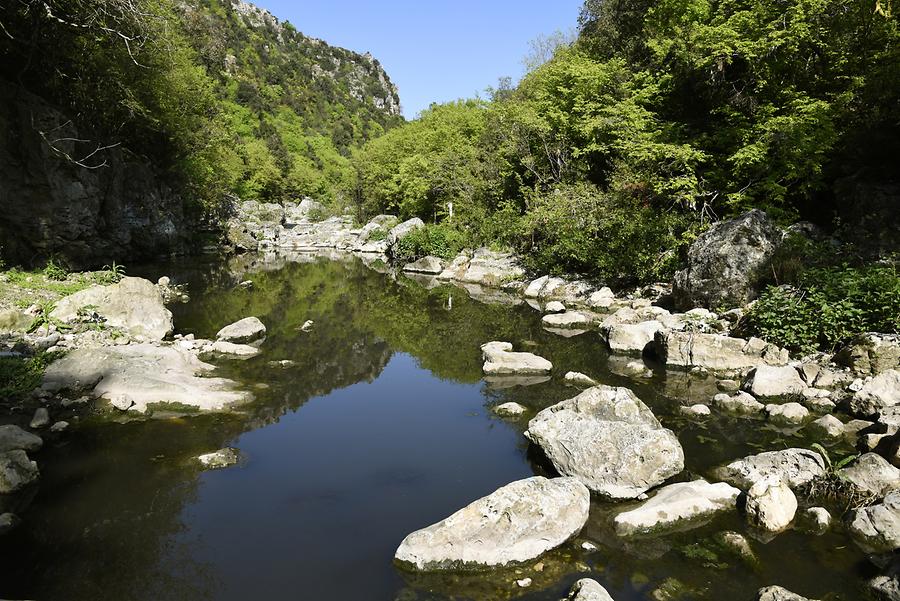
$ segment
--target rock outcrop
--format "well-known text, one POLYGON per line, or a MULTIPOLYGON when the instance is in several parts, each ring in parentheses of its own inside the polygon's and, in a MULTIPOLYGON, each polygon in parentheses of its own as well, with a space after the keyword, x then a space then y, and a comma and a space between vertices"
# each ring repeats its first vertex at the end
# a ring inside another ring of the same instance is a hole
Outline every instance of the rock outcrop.
POLYGON ((859 545, 866 551, 872 553, 888 553, 900 548, 900 491, 893 491, 885 497, 881 503, 857 510, 852 517, 849 526, 850 534, 859 545))
POLYGON ((395 554, 396 561, 421 570, 463 569, 503 566, 531 560, 564 543, 579 533, 587 521, 590 498, 588 489, 574 478, 547 479, 542 477, 533 477, 511 483, 474 502, 438 523, 412 533, 403 540, 395 554))
POLYGON ((654 351, 667 366, 687 369, 698 367, 721 373, 734 373, 761 365, 786 365, 789 359, 789 352, 755 337, 748 340, 715 334, 662 330, 655 334, 654 351))
POLYGON ((628 389, 599 386, 587 390, 575 397, 541 411, 529 423, 526 436, 541 448, 560 474, 577 478, 595 492, 610 499, 633 499, 682 471, 684 467, 684 452, 675 434, 661 425, 650 409, 628 389))
POLYGON ((698 237, 688 250, 687 268, 675 274, 673 293, 677 304, 687 309, 700 306, 712 309, 721 306, 738 307, 746 304, 755 297, 760 273, 784 239, 784 234, 764 212, 756 209, 734 219, 717 223, 698 237))
POLYGON ((173 332, 172 314, 165 306, 162 295, 157 286, 148 280, 134 277, 125 277, 120 282, 107 286, 94 286, 61 299, 51 314, 51 318, 66 322, 80 321, 85 310, 97 313, 104 319, 107 326, 118 328, 132 336, 144 338, 148 340, 161 340, 173 332))
POLYGON ((494 341, 484 344, 481 348, 484 360, 483 370, 486 375, 539 375, 550 374, 553 365, 547 360, 534 354, 522 352, 514 352, 512 343, 494 341))

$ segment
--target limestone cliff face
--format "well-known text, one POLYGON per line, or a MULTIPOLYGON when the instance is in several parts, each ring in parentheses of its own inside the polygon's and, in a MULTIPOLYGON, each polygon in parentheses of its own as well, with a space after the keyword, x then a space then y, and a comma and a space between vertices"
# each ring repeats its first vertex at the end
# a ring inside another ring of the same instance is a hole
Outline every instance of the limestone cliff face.
POLYGON ((0 81, 0 249, 7 262, 27 264, 49 256, 57 256, 67 261, 72 267, 97 266, 127 257, 129 261, 147 259, 161 254, 186 250, 193 225, 186 215, 182 198, 165 183, 167 178, 144 160, 119 147, 103 151, 92 158, 91 166, 105 162, 106 166, 90 169, 78 165, 63 155, 81 156, 85 145, 61 139, 79 139, 78 131, 68 117, 36 96, 10 83, 0 81))

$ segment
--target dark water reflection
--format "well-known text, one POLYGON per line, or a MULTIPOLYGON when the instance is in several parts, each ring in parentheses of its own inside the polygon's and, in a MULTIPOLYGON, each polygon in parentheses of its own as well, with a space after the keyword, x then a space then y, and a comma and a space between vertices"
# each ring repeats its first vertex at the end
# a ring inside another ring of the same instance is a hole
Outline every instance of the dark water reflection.
POLYGON ((116 424, 87 420, 60 444, 39 453, 43 479, 21 529, 0 541, 0 597, 49 600, 290 599, 559 599, 575 579, 589 574, 601 581, 618 601, 643 599, 670 578, 680 581, 684 599, 754 599, 758 587, 777 583, 815 598, 859 599, 861 577, 870 572, 864 558, 841 532, 817 539, 792 531, 767 544, 752 542, 761 563, 751 567, 729 557, 698 557, 694 550, 723 528, 744 530, 739 520, 730 518, 684 535, 625 543, 609 533, 610 507, 594 502, 591 521, 579 540, 534 564, 501 573, 420 577, 398 571, 390 559, 406 533, 433 522, 506 483, 547 469, 521 436, 525 424, 499 421, 488 408, 513 399, 536 411, 574 394, 560 383, 566 370, 581 371, 605 383, 631 386, 680 437, 687 453, 689 473, 699 474, 726 460, 758 450, 803 444, 803 440, 741 420, 715 419, 701 425, 676 417, 677 398, 708 399, 709 385, 658 371, 651 382, 637 383, 619 375, 594 334, 567 339, 544 332, 532 308, 479 304, 451 285, 429 289, 406 279, 394 280, 352 260, 285 263, 246 256, 229 264, 180 264, 147 267, 147 275, 167 274, 189 286, 192 302, 175 310, 177 331, 210 337, 223 325, 252 314, 267 323, 269 335, 260 356, 245 362, 221 362, 221 372, 253 389, 259 400, 239 414, 116 424), (479 345, 490 340, 506 340, 550 358, 557 369, 550 382, 525 388, 493 389, 482 383, 479 345), (247 461, 223 472, 198 472, 190 458, 226 445, 240 447, 247 461), (513 581, 528 575, 535 581, 530 589, 519 589, 513 581), (600 545, 595 553, 579 547, 587 539, 600 545), (274 360, 291 360, 291 368, 271 366, 274 360), (297 331, 309 319, 315 323, 310 333, 297 331), (236 285, 247 278, 254 282, 249 290, 236 285))

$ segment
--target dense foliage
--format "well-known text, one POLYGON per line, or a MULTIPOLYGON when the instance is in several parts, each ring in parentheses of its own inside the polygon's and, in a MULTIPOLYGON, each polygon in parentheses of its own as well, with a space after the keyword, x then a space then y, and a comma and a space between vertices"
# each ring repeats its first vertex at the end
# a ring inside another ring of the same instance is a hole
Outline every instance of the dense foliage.
POLYGON ((213 207, 231 192, 245 199, 277 201, 311 194, 326 201, 353 192, 356 176, 348 157, 352 149, 401 121, 396 92, 376 61, 301 35, 290 23, 281 23, 262 11, 228 0, 49 0, 45 2, 11 2, 0 5, 0 79, 7 85, 19 85, 61 107, 79 129, 79 140, 55 146, 52 132, 39 132, 56 152, 66 151, 81 168, 94 168, 104 161, 104 148, 122 146, 168 171, 192 192, 188 195, 213 207))
POLYGON ((891 178, 900 142, 900 32, 890 5, 870 0, 735 1, 729 0, 587 0, 581 15, 579 41, 557 50, 551 60, 530 72, 517 87, 493 90, 491 101, 467 101, 432 107, 417 120, 367 144, 357 157, 364 207, 368 213, 392 211, 450 225, 474 244, 497 242, 514 246, 540 270, 579 272, 614 282, 645 281, 669 276, 681 249, 706 221, 759 206, 786 220, 803 216, 827 225, 837 204, 834 185, 843 177, 891 178), (455 219, 448 223, 451 202, 455 219))
POLYGON ((794 351, 806 353, 816 350, 834 351, 858 334, 868 332, 900 333, 900 274, 892 267, 871 266, 863 268, 842 267, 836 268, 814 268, 803 273, 796 285, 770 286, 754 304, 741 325, 743 330, 794 351))

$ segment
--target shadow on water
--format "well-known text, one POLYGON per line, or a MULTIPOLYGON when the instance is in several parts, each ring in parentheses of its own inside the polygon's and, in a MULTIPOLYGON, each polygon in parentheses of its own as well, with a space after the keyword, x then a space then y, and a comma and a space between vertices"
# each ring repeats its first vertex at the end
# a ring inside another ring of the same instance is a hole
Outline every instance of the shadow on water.
POLYGON ((814 598, 859 599, 858 582, 870 571, 864 558, 840 530, 818 539, 791 531, 766 544, 751 541, 759 562, 752 565, 729 556, 711 542, 721 529, 745 531, 736 515, 687 533, 641 540, 620 540, 609 529, 614 506, 594 500, 590 522, 577 540, 527 565, 491 573, 416 575, 392 564, 393 551, 407 533, 438 520, 508 482, 535 474, 552 475, 552 468, 522 435, 527 420, 502 421, 489 408, 509 400, 524 404, 532 414, 576 393, 561 383, 565 371, 580 371, 604 383, 630 386, 680 438, 687 454, 687 474, 701 475, 722 462, 760 450, 805 444, 795 434, 764 430, 757 422, 720 418, 697 423, 678 416, 680 403, 709 399, 712 384, 657 369, 647 381, 625 378, 619 359, 610 360, 595 333, 565 339, 542 330, 538 313, 528 307, 481 304, 453 285, 430 287, 373 271, 354 259, 328 260, 298 257, 291 261, 247 255, 228 262, 175 263, 144 268, 146 276, 170 275, 175 283, 187 283, 192 302, 174 308, 177 332, 211 338, 223 326, 251 314, 260 317, 269 329, 262 355, 244 362, 220 361, 218 372, 253 390, 258 400, 234 414, 116 424, 88 418, 66 438, 37 454, 43 475, 22 527, 0 541, 0 597, 49 600, 290 599, 560 599, 577 578, 590 575, 601 581, 618 601, 645 599, 661 586, 674 599, 754 599, 758 587, 777 583, 814 598), (558 369, 549 381, 526 387, 482 383, 480 344, 500 339, 549 358, 558 369), (199 472, 191 458, 226 445, 238 446, 247 459, 240 466, 217 472, 199 472), (531 587, 521 589, 515 581, 531 577, 531 587), (310 319, 314 326, 306 333, 299 328, 310 319), (599 549, 584 550, 583 542, 592 541, 599 549))

